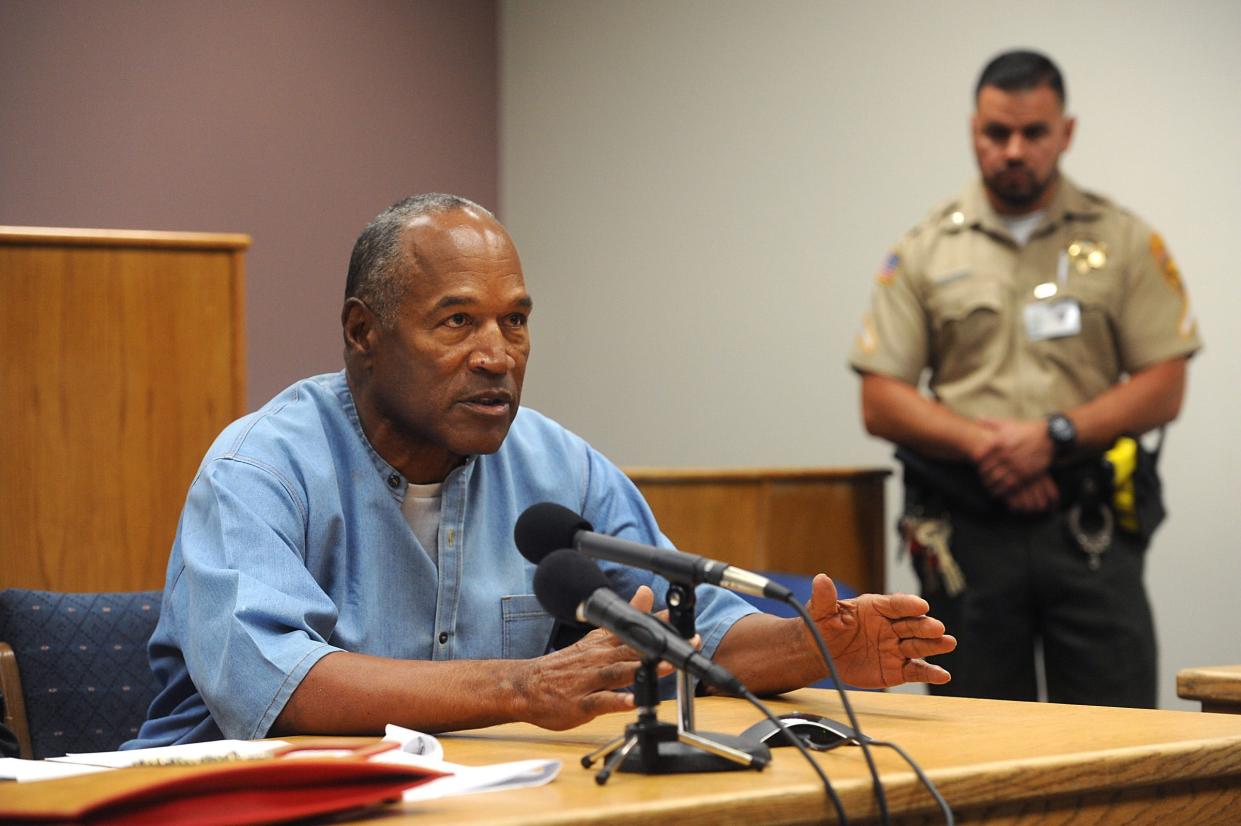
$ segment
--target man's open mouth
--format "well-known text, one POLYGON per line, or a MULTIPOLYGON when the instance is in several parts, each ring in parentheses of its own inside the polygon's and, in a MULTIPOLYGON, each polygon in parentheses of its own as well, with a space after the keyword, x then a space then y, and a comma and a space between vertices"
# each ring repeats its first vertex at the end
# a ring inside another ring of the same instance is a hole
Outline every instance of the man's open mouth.
POLYGON ((481 412, 508 412, 513 402, 512 394, 507 391, 498 390, 474 394, 464 399, 461 403, 481 412))

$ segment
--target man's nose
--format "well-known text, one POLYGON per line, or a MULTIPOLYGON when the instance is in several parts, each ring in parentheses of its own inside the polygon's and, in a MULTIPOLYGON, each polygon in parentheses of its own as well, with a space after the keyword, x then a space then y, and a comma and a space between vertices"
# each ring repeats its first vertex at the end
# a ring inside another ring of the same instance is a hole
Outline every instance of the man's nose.
POLYGON ((1020 132, 1013 132, 1005 143, 1004 152, 1006 159, 1013 160, 1017 160, 1025 158, 1028 145, 1026 140, 1020 132))
POLYGON ((496 374, 503 374, 513 369, 516 365, 516 359, 510 351, 507 340, 497 325, 488 325, 480 328, 468 361, 469 368, 496 374))

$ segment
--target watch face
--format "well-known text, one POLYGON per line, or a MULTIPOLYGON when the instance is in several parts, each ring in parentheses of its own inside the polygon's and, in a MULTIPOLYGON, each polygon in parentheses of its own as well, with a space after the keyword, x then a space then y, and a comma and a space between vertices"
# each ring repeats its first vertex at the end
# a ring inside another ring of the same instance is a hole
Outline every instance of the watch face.
POLYGON ((1053 441, 1062 446, 1070 446, 1074 441, 1076 436, 1075 429, 1071 421, 1062 415, 1054 415, 1048 418, 1048 427, 1049 433, 1053 441))

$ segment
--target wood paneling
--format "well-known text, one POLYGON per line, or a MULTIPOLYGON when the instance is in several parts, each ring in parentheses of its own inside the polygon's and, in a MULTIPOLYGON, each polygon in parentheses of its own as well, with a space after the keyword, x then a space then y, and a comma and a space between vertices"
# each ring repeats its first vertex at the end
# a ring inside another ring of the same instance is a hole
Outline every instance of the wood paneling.
POLYGON ((244 252, 250 240, 244 235, 45 229, 0 227, 0 271, 5 299, 0 305, 0 515, 0 584, 65 591, 139 590, 162 587, 167 556, 187 489, 203 453, 222 427, 244 411, 244 252))
POLYGON ((625 471, 643 493, 666 535, 679 548, 753 570, 776 571, 808 575, 823 572, 860 591, 879 592, 884 591, 884 481, 890 471, 883 469, 690 469, 629 468, 625 471))

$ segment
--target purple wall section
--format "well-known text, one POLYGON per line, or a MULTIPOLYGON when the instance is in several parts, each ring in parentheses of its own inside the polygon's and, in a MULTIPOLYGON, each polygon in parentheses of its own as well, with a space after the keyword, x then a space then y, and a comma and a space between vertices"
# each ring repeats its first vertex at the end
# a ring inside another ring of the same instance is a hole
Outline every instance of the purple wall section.
POLYGON ((148 0, 0 2, 0 224, 250 233, 254 241, 247 259, 248 396, 253 408, 299 377, 340 368, 339 311, 349 253, 356 234, 375 213, 406 194, 435 190, 456 192, 494 208, 498 191, 498 84, 495 0, 392 2, 313 0, 220 1, 148 0))

